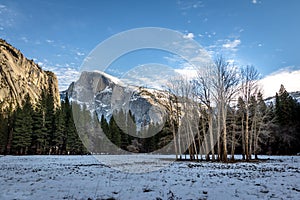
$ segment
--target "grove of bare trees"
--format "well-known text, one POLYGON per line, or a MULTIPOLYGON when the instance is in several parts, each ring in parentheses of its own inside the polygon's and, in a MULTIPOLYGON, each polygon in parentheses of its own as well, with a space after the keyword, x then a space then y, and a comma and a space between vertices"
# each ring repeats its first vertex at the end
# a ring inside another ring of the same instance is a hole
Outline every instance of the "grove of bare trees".
MULTIPOLYGON (((258 159, 258 155, 261 151, 273 153, 270 145, 274 139, 272 135, 278 126, 278 120, 274 113, 276 108, 272 103, 267 105, 263 97, 263 93, 258 82, 259 80, 259 72, 252 66, 247 66, 239 68, 226 62, 224 58, 218 57, 211 65, 197 69, 197 77, 192 80, 180 76, 169 81, 168 87, 170 95, 169 110, 169 114, 172 124, 172 129, 175 145, 176 159, 182 159, 189 155, 188 159, 195 160, 216 160, 228 163, 228 159, 234 160, 237 149, 241 153, 243 160, 258 159)), ((295 135, 298 140, 299 133, 295 135)))

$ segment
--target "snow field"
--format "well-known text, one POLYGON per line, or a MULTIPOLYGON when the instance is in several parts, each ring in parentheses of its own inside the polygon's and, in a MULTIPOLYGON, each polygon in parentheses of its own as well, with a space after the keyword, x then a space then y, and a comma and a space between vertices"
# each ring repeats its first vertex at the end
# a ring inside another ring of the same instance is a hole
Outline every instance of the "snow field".
POLYGON ((234 199, 300 199, 300 156, 271 156, 267 161, 256 163, 247 163, 243 162, 226 164, 222 163, 202 162, 170 162, 171 156, 158 156, 150 155, 148 163, 144 159, 148 156, 135 156, 123 155, 117 156, 101 155, 96 158, 92 156, 0 156, 0 200, 13 199, 123 199, 234 199), (144 169, 153 172, 141 173, 144 169), (138 173, 127 173, 128 169, 138 173), (98 159, 103 161, 99 163, 98 159))

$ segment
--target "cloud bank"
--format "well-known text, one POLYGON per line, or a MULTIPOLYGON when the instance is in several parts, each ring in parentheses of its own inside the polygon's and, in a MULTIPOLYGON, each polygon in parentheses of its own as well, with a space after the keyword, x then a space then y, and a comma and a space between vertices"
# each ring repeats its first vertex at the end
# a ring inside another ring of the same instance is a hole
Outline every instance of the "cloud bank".
POLYGON ((263 89, 264 97, 268 97, 275 96, 276 92, 278 92, 280 88, 280 85, 283 84, 285 88, 288 92, 299 91, 300 91, 300 69, 293 69, 293 67, 287 67, 273 73, 265 77, 259 81, 259 83, 263 89))

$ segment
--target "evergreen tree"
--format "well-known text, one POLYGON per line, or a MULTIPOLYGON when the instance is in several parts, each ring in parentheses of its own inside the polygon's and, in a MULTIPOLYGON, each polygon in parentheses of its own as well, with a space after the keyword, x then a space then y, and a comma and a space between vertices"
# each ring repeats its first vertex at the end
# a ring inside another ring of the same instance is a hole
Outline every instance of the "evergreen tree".
POLYGON ((66 147, 66 152, 69 154, 85 154, 88 152, 87 151, 83 144, 81 139, 83 139, 88 135, 87 132, 90 131, 90 127, 89 123, 91 123, 91 118, 90 113, 87 109, 85 105, 84 105, 82 110, 81 110, 79 105, 73 104, 71 105, 69 101, 68 95, 66 95, 64 102, 65 127, 63 136, 65 145, 66 147), (78 127, 78 132, 75 126, 73 115, 72 111, 76 112, 77 121, 78 127), (74 110, 73 106, 75 106, 74 110))
POLYGON ((65 116, 65 103, 62 103, 61 108, 55 110, 55 129, 52 142, 55 147, 55 154, 62 154, 64 151, 65 153, 65 142, 66 138, 65 133, 65 125, 66 121, 65 116))
POLYGON ((109 135, 111 135, 111 142, 113 142, 116 146, 121 147, 121 131, 116 122, 115 121, 114 116, 112 116, 109 122, 109 135))
POLYGON ((273 135, 274 139, 272 146, 273 151, 277 154, 291 154, 296 153, 300 150, 298 146, 299 139, 299 133, 297 130, 297 121, 298 109, 299 105, 289 94, 285 89, 282 84, 278 93, 276 93, 275 116, 276 121, 278 128, 273 135))
POLYGON ((103 132, 107 137, 107 138, 111 140, 111 134, 110 136, 109 126, 103 114, 101 117, 100 124, 101 124, 101 128, 103 132))
POLYGON ((44 118, 45 118, 44 113, 44 109, 42 106, 43 96, 42 98, 37 104, 32 116, 33 121, 32 126, 32 149, 34 154, 41 154, 45 153, 45 148, 47 145, 48 147, 46 138, 47 136, 47 130, 46 130, 44 118))
POLYGON ((5 153, 6 147, 8 140, 8 121, 7 117, 4 116, 4 112, 1 111, 0 114, 0 154, 4 154, 5 153))
POLYGON ((47 132, 46 135, 47 144, 49 145, 46 149, 47 152, 44 153, 51 154, 54 152, 55 152, 55 145, 54 141, 55 133, 55 114, 54 97, 53 92, 49 87, 49 89, 45 96, 45 127, 47 132))
POLYGON ((27 154, 31 144, 32 128, 33 121, 32 118, 33 109, 32 108, 29 95, 25 95, 25 102, 23 108, 18 107, 16 113, 16 117, 14 125, 13 140, 12 144, 15 151, 15 153, 23 155, 23 154, 27 154))

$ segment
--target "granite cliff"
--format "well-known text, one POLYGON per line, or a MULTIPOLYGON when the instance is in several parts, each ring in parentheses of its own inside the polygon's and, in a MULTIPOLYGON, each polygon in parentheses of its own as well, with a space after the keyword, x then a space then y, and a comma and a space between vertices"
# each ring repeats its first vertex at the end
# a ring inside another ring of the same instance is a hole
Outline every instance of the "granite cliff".
POLYGON ((49 71, 45 71, 40 67, 32 60, 27 59, 22 53, 4 40, 0 39, 0 110, 7 108, 11 105, 12 109, 16 108, 17 105, 21 105, 24 100, 25 95, 29 95, 33 106, 39 99, 43 90, 51 91, 54 96, 54 103, 57 108, 60 104, 60 97, 59 93, 57 77, 54 73, 49 71))
POLYGON ((163 91, 138 87, 129 85, 125 85, 122 81, 103 72, 82 72, 81 76, 76 82, 71 84, 68 90, 61 93, 61 98, 63 98, 67 92, 71 100, 80 104, 85 104, 91 112, 96 111, 100 118, 103 114, 108 119, 114 114, 112 113, 121 109, 126 112, 130 110, 135 117, 136 122, 139 127, 147 126, 151 123, 162 123, 167 114, 164 105, 168 100, 168 94, 163 91))

